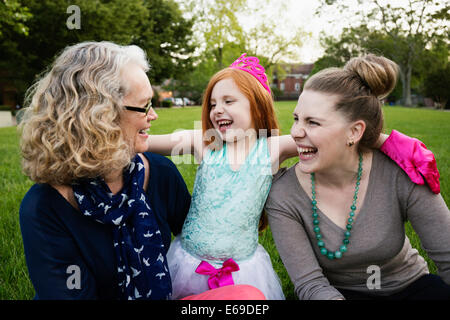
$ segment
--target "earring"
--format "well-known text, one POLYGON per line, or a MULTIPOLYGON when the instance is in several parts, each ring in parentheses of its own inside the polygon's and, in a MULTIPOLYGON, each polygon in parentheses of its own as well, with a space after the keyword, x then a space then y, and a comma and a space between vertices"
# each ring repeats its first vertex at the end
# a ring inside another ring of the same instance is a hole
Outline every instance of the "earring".
POLYGON ((354 141, 352 139, 349 143, 348 141, 348 146, 351 147, 354 145, 354 141))

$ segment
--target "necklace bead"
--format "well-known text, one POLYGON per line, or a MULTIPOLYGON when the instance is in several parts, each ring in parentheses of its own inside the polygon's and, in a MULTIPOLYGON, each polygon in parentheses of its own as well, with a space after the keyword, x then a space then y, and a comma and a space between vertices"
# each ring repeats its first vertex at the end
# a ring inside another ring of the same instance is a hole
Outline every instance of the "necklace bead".
POLYGON ((312 214, 313 220, 314 230, 316 237, 318 246, 321 254, 327 256, 327 258, 331 260, 335 259, 341 259, 346 251, 347 253, 347 246, 350 242, 349 239, 351 235, 351 231, 354 220, 355 212, 357 208, 356 206, 357 196, 359 190, 360 182, 362 174, 362 168, 363 160, 362 155, 363 154, 359 153, 359 160, 357 178, 353 200, 350 209, 351 209, 344 234, 343 244, 339 248, 339 250, 334 252, 327 249, 321 235, 320 231, 319 223, 320 225, 319 216, 317 210, 317 205, 315 183, 315 173, 310 173, 311 180, 312 202, 311 200, 312 208, 312 214))

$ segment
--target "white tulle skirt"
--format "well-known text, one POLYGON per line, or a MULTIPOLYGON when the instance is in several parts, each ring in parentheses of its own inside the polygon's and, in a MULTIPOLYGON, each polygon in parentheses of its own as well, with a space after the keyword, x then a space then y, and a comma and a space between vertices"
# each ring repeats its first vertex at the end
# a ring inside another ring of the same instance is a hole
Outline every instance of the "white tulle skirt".
MULTIPOLYGON (((181 299, 187 296, 204 292, 209 290, 208 283, 209 276, 196 273, 195 271, 202 260, 195 257, 182 248, 179 235, 171 244, 167 255, 167 259, 172 282, 172 299, 181 299)), ((232 273, 234 284, 244 284, 251 285, 259 289, 268 300, 283 300, 285 299, 279 279, 272 266, 270 257, 264 248, 259 244, 255 252, 252 257, 243 261, 237 261, 240 270, 232 273)), ((222 266, 211 263, 216 268, 222 266)))

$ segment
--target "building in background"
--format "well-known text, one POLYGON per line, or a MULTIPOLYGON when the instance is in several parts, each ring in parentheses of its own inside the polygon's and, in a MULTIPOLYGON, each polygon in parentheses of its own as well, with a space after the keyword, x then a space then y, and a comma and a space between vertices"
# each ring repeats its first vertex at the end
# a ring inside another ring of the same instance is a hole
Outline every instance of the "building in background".
POLYGON ((271 87, 277 89, 276 100, 297 100, 302 90, 304 82, 305 82, 314 66, 314 64, 304 64, 300 65, 296 64, 285 64, 281 65, 283 72, 278 73, 275 71, 273 75, 273 79, 271 87))

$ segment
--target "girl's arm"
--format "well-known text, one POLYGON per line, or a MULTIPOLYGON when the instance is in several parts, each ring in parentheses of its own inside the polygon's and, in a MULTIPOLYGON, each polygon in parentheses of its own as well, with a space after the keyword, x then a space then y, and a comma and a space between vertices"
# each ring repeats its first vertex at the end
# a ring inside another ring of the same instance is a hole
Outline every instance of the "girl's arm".
POLYGON ((159 135, 150 135, 146 142, 148 147, 147 151, 167 156, 174 156, 178 155, 191 154, 195 155, 197 160, 201 161, 203 154, 203 147, 202 134, 201 130, 184 130, 182 131, 178 131, 171 134, 159 135))
POLYGON ((284 135, 282 136, 272 136, 268 138, 270 155, 271 155, 272 173, 275 174, 278 170, 281 164, 286 160, 293 157, 298 156, 297 147, 293 138, 289 135, 284 135))
MULTIPOLYGON (((432 152, 419 140, 405 135, 393 129, 390 135, 381 134, 375 146, 397 163, 408 175, 413 182, 420 185, 427 183, 432 191, 436 194, 440 192, 439 173, 437 167, 435 158, 432 152)), ((283 136, 276 136, 270 137, 270 150, 272 161, 273 174, 277 173, 279 166, 284 160, 298 155, 297 151, 297 147, 291 136, 285 135, 283 136)))
POLYGON ((389 135, 382 133, 381 133, 374 147, 377 149, 380 149, 383 144, 384 144, 387 139, 388 139, 389 135))
MULTIPOLYGON (((282 163, 289 158, 294 157, 298 155, 297 147, 294 141, 290 135, 284 135, 282 136, 274 136, 270 138, 272 147, 271 150, 271 155, 274 155, 274 159, 273 163, 275 162, 282 163)), ((378 150, 390 136, 385 134, 381 134, 375 146, 378 150)))

